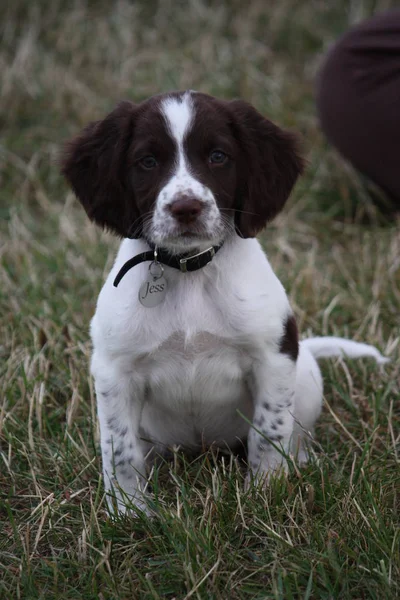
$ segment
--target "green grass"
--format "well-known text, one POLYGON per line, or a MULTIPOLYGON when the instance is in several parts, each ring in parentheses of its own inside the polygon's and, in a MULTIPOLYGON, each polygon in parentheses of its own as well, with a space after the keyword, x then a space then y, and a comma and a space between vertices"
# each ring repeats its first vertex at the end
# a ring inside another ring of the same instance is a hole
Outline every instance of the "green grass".
POLYGON ((374 207, 362 179, 329 148, 319 130, 313 100, 313 86, 322 55, 335 38, 354 21, 391 5, 389 1, 263 2, 159 2, 53 2, 15 0, 2 7, 0 59, 0 264, 0 598, 9 599, 242 599, 397 598, 400 592, 399 343, 400 265, 399 219, 384 220, 374 207), (93 228, 62 181, 55 163, 58 145, 90 120, 103 116, 121 97, 137 100, 172 88, 192 88, 227 98, 242 96, 279 123, 302 133, 309 166, 284 212, 262 237, 274 268, 288 290, 303 335, 334 333, 375 344, 393 360, 384 370, 370 361, 324 361, 323 366, 326 405, 317 427, 314 460, 300 471, 293 463, 289 477, 273 479, 267 489, 253 488, 245 493, 243 469, 233 457, 216 458, 211 452, 194 460, 179 455, 154 473, 154 501, 158 518, 110 519, 105 509, 93 387, 87 371, 90 352, 88 326, 102 282, 117 249, 117 241, 93 228))

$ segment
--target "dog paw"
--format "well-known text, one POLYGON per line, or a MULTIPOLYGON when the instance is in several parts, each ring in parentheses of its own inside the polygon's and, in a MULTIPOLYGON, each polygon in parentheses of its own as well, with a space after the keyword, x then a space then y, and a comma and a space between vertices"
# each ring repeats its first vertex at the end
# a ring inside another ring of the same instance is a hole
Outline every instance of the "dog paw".
POLYGON ((256 487, 261 486, 267 486, 270 482, 271 478, 278 476, 279 477, 288 473, 289 469, 286 461, 276 464, 273 468, 265 468, 260 465, 257 470, 253 467, 249 469, 245 479, 245 490, 247 491, 252 485, 256 487))
POLYGON ((151 499, 148 494, 144 494, 139 492, 133 496, 126 494, 120 495, 122 494, 111 492, 107 492, 107 498, 108 512, 111 517, 116 518, 123 516, 128 516, 132 518, 139 518, 144 515, 151 518, 155 516, 155 511, 150 507, 151 499))

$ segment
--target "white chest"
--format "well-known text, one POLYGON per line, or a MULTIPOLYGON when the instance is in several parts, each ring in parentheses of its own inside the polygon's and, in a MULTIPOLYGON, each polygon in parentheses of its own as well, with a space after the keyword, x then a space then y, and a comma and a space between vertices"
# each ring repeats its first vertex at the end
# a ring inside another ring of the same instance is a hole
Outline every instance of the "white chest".
POLYGON ((147 384, 146 396, 142 416, 142 427, 152 440, 161 444, 177 443, 189 447, 195 447, 223 440, 233 445, 238 438, 245 437, 248 427, 238 411, 251 418, 251 400, 246 379, 250 369, 251 359, 248 353, 238 345, 233 345, 230 341, 202 331, 189 340, 182 332, 177 332, 170 337, 155 351, 137 358, 135 365, 145 377, 147 384), (231 439, 226 441, 227 431, 231 439))
POLYGON ((177 332, 172 335, 154 351, 137 357, 134 363, 134 368, 139 369, 144 377, 153 396, 159 397, 158 401, 167 405, 173 402, 185 402, 196 399, 204 398, 222 403, 228 398, 232 387, 238 384, 249 370, 251 361, 248 353, 230 340, 219 337, 207 332, 201 332, 189 339, 183 332, 177 332))

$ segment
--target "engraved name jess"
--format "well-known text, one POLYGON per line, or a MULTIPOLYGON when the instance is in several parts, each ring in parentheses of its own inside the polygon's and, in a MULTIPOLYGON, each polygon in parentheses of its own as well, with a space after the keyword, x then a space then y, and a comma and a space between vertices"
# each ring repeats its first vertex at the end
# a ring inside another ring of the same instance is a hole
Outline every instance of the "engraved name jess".
POLYGON ((164 291, 165 287, 165 283, 155 284, 148 282, 146 282, 146 287, 141 289, 141 293, 140 297, 141 299, 145 299, 148 295, 149 294, 159 293, 164 291))

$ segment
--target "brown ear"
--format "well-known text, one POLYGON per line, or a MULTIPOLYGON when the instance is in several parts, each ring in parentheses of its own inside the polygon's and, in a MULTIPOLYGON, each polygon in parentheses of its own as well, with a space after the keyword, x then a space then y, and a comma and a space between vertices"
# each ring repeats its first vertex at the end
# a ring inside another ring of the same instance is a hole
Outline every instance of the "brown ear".
POLYGON ((127 168, 126 164, 128 148, 133 134, 133 121, 135 106, 129 102, 121 102, 105 119, 89 124, 80 134, 65 145, 64 154, 61 160, 61 169, 76 195, 84 207, 90 219, 100 225, 122 236, 128 236, 139 216, 132 190, 128 186, 127 168))
POLYGON ((236 216, 236 226, 239 234, 244 238, 256 236, 258 232, 264 228, 268 221, 272 220, 283 207, 298 177, 303 172, 304 162, 298 153, 296 136, 291 133, 284 131, 265 118, 250 105, 242 101, 231 101, 229 106, 233 114, 233 124, 235 135, 242 150, 244 163, 243 176, 241 180, 236 216))

